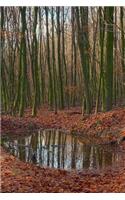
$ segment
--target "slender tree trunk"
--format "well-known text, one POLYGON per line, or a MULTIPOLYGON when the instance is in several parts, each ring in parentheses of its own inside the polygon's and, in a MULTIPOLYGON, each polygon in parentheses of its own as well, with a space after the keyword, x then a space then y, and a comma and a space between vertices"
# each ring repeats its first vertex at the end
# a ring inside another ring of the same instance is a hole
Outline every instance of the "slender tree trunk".
POLYGON ((21 59, 20 57, 21 61, 20 60, 21 64, 20 62, 21 66, 21 70, 20 74, 21 72, 20 81, 20 96, 19 111, 19 115, 20 117, 23 116, 24 109, 25 103, 26 87, 26 66, 27 68, 26 64, 27 66, 26 59, 26 41, 25 37, 26 29, 26 7, 20 7, 21 19, 22 24, 22 28, 21 33, 22 31, 21 45, 21 49, 20 51, 21 55, 21 59))
POLYGON ((99 33, 100 33, 99 37, 100 53, 100 70, 99 81, 97 93, 96 104, 95 113, 99 112, 98 111, 100 100, 100 92, 102 95, 102 109, 104 112, 104 99, 105 95, 104 86, 104 65, 103 67, 104 63, 104 46, 105 30, 105 25, 104 21, 105 17, 105 12, 104 14, 103 12, 104 16, 103 18, 102 12, 102 8, 100 6, 99 8, 99 29, 100 29, 99 33))
POLYGON ((48 7, 45 7, 46 19, 46 36, 47 50, 47 58, 48 66, 49 80, 49 101, 50 109, 52 109, 53 103, 53 91, 52 76, 51 68, 50 59, 50 50, 49 35, 49 31, 48 16, 48 7))
POLYGON ((54 100, 54 109, 56 115, 57 113, 57 84, 56 86, 57 76, 56 66, 55 57, 55 42, 54 27, 54 11, 52 6, 51 22, 52 20, 52 59, 53 73, 53 86, 54 100))
POLYGON ((40 104, 40 93, 39 78, 38 60, 38 49, 37 38, 36 34, 37 22, 38 11, 38 7, 34 7, 34 17, 33 32, 33 42, 32 51, 33 63, 33 67, 32 65, 33 69, 32 74, 34 82, 34 88, 33 101, 32 112, 32 116, 35 116, 36 114, 36 110, 37 108, 40 104))
POLYGON ((105 68, 106 66, 105 71, 106 69, 105 78, 105 96, 106 94, 105 99, 105 110, 107 111, 111 109, 112 109, 112 105, 113 89, 113 24, 114 22, 113 17, 114 11, 114 7, 107 7, 106 10, 106 14, 107 30, 106 47, 106 57, 105 68))
POLYGON ((60 7, 57 7, 57 11, 56 9, 57 15, 57 44, 58 42, 57 47, 58 62, 59 79, 59 82, 58 80, 59 86, 59 94, 60 100, 59 98, 60 102, 60 108, 63 109, 64 107, 64 99, 63 84, 62 71, 61 58, 61 54, 60 56, 61 50, 60 33, 61 32, 60 27, 60 7))
POLYGON ((125 17, 124 8, 122 7, 120 7, 120 17, 121 31, 121 61, 122 65, 123 77, 123 98, 125 95, 125 30, 124 32, 125 28, 125 17))
POLYGON ((81 61, 83 76, 85 100, 85 111, 86 113, 90 113, 91 111, 91 99, 90 95, 89 80, 89 63, 88 48, 89 44, 87 43, 89 42, 88 39, 88 8, 86 7, 81 7, 79 11, 79 9, 77 6, 75 10, 76 15, 77 29, 78 33, 77 31, 78 48, 79 47, 81 61))

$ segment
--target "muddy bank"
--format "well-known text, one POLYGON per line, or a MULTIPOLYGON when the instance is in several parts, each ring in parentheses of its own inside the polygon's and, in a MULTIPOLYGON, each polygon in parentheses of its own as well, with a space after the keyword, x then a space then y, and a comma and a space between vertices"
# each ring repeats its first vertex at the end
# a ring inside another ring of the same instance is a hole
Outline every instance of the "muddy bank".
POLYGON ((65 110, 64 111, 60 111, 55 116, 54 112, 50 111, 47 109, 43 109, 41 108, 35 118, 31 117, 30 112, 31 114, 30 110, 27 110, 23 118, 15 117, 7 115, 2 115, 2 135, 3 133, 12 134, 16 134, 20 135, 25 134, 33 130, 37 130, 41 128, 51 128, 62 129, 70 132, 73 134, 88 135, 88 138, 89 136, 93 142, 94 139, 96 143, 107 143, 115 141, 120 141, 125 135, 125 109, 123 108, 118 108, 106 113, 99 113, 96 115, 94 114, 81 116, 80 109, 81 108, 70 109, 69 111, 65 110))
MULTIPOLYGON (((74 172, 76 171, 69 172, 62 170, 56 169, 42 168, 31 164, 25 163, 19 160, 11 155, 7 153, 2 148, 1 155, 1 188, 2 192, 125 192, 125 167, 121 165, 118 166, 120 167, 114 170, 110 169, 106 170, 108 171, 103 171, 99 173, 83 171, 84 172, 74 172)), ((124 149, 125 149, 125 142, 122 144, 124 149)))

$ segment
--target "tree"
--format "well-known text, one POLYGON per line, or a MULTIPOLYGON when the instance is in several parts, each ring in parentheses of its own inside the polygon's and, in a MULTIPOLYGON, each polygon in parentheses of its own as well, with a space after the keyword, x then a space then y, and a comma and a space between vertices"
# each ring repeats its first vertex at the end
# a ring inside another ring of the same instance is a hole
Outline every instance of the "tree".
POLYGON ((86 113, 90 113, 91 111, 91 100, 89 84, 90 77, 89 76, 89 53, 88 55, 89 50, 89 46, 88 31, 88 7, 83 7, 79 8, 77 7, 75 8, 75 12, 77 27, 77 35, 78 45, 80 53, 81 62, 83 75, 84 89, 84 93, 85 107, 85 111, 86 113))
POLYGON ((20 7, 21 19, 22 27, 21 31, 22 35, 21 40, 20 55, 20 81, 19 79, 20 83, 20 85, 19 92, 20 90, 19 105, 19 116, 22 116, 24 111, 25 102, 26 88, 26 73, 27 75, 26 71, 27 67, 26 56, 26 41, 25 37, 26 29, 26 7, 20 7))
MULTIPOLYGON (((125 26, 124 17, 125 19, 124 8, 122 7, 120 7, 120 18, 121 32, 121 60, 123 75, 123 92, 125 89, 125 33, 124 32, 125 26)), ((124 95, 124 92, 123 93, 124 95)))
POLYGON ((34 87, 33 102, 32 111, 32 115, 35 116, 36 114, 36 110, 37 108, 40 104, 40 88, 39 79, 38 60, 38 49, 37 38, 36 34, 37 22, 38 11, 38 7, 34 7, 34 18, 33 31, 33 35, 32 50, 32 60, 33 58, 32 63, 33 63, 32 68, 33 85, 34 87))
POLYGON ((113 21, 114 7, 107 7, 105 8, 106 10, 106 17, 107 29, 106 46, 106 53, 105 68, 105 72, 106 70, 105 75, 105 110, 107 111, 111 109, 112 109, 113 93, 113 21))
POLYGON ((57 76, 56 66, 55 55, 55 41, 54 26, 54 9, 52 6, 51 16, 52 30, 52 59, 53 73, 53 87, 54 101, 54 106, 55 114, 57 114, 57 84, 56 86, 57 76))
POLYGON ((61 57, 60 53, 61 55, 61 45, 60 38, 61 40, 60 33, 61 33, 60 26, 60 7, 58 7, 56 8, 57 20, 57 47, 58 63, 58 67, 59 77, 58 75, 59 79, 58 81, 59 85, 58 91, 59 95, 59 104, 61 109, 65 108, 64 107, 64 95, 63 86, 62 71, 61 57))
POLYGON ((51 69, 50 58, 50 48, 49 35, 49 31, 48 16, 48 7, 45 7, 46 21, 46 36, 47 50, 47 60, 48 66, 49 80, 49 104, 51 109, 52 109, 53 103, 53 90, 52 75, 51 69))

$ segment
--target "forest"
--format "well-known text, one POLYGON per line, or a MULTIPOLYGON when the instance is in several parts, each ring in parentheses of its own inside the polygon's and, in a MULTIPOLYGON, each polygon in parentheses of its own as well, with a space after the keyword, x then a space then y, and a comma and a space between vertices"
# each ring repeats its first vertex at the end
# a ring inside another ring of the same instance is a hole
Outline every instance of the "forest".
POLYGON ((0 56, 1 78, 1 192, 7 192, 78 192, 125 192, 125 82, 125 7, 63 7, 32 7, 0 7, 0 56))

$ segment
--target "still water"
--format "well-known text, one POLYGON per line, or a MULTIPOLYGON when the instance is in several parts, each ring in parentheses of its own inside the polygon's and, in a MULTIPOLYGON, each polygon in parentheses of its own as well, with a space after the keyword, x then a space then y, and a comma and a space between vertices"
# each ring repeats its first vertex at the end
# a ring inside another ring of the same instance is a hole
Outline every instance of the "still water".
POLYGON ((94 169, 104 169, 109 166, 117 167, 118 163, 123 160, 123 154, 120 153, 117 145, 93 145, 95 144, 87 145, 83 144, 83 140, 82 140, 77 136, 73 136, 69 134, 66 134, 59 130, 39 130, 39 131, 28 136, 20 137, 18 139, 6 138, 6 137, 2 139, 2 145, 12 154, 22 160, 26 162, 31 162, 41 166, 47 167, 46 166, 54 168, 62 168, 67 170, 74 169, 80 170, 85 169, 93 170, 94 169))

